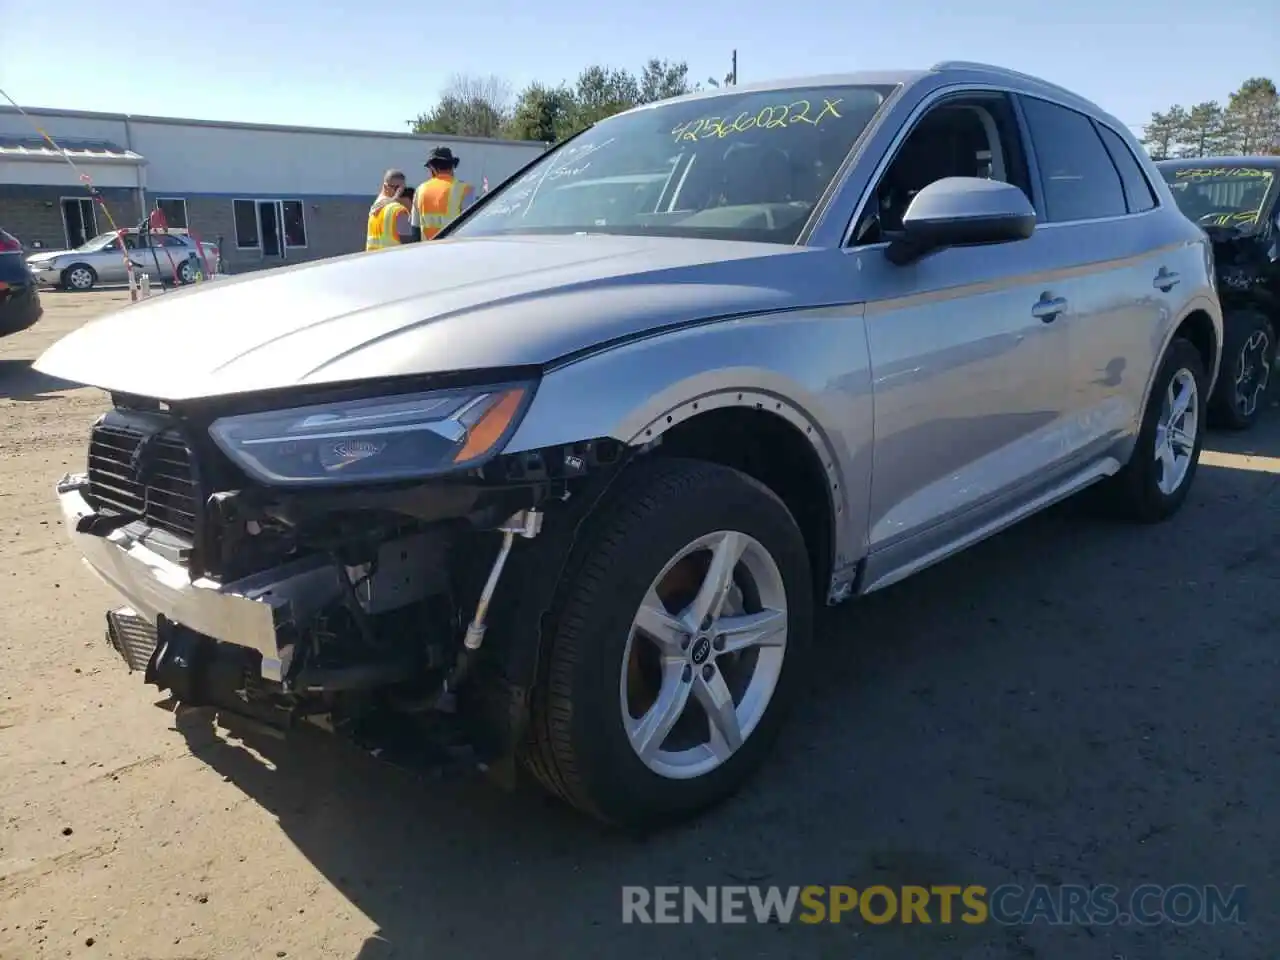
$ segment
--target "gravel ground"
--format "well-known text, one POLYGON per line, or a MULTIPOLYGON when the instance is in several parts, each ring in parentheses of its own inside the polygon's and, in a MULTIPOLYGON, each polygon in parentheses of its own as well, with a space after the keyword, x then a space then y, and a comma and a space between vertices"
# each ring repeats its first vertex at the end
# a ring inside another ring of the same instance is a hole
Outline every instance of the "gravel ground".
POLYGON ((1280 551, 1280 413, 1247 437, 1213 436, 1187 508, 1173 523, 1141 530, 1098 523, 1070 504, 823 621, 822 663, 773 760, 742 796, 696 823, 644 841, 604 832, 525 787, 507 794, 482 781, 424 782, 317 734, 290 745, 233 737, 206 724, 177 721, 102 642, 103 612, 113 598, 81 566, 59 529, 51 485, 65 470, 82 468, 87 432, 105 397, 44 378, 27 365, 48 343, 126 297, 117 293, 47 294, 47 317, 32 330, 0 341, 0 833, 0 957, 239 958, 713 958, 1200 960, 1276 957, 1280 854, 1276 696, 1280 551), (1249 888, 1244 925, 887 924, 623 926, 621 885, 844 884, 863 886, 917 884, 1243 884, 1249 888))

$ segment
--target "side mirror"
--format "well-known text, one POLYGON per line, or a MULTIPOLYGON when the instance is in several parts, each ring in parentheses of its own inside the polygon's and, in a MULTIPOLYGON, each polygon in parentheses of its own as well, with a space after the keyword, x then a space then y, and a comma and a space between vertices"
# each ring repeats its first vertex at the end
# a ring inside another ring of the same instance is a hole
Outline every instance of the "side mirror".
POLYGON ((903 218, 902 236, 891 241, 886 251, 887 258, 896 265, 905 265, 943 247, 996 244, 1028 239, 1033 233, 1037 222, 1034 208, 1020 188, 1004 182, 971 177, 948 177, 929 184, 914 197, 903 218))

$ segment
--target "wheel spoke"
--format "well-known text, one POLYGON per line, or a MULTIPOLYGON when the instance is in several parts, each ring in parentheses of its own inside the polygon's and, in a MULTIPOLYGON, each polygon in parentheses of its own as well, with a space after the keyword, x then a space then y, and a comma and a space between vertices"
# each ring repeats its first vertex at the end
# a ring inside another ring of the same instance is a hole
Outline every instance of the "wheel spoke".
POLYGON ((767 609, 756 613, 723 618, 719 620, 716 627, 717 631, 724 639, 723 653, 731 653, 755 647, 784 645, 787 622, 786 613, 777 610, 767 609))
POLYGON ((1157 452, 1157 458, 1160 462, 1162 466, 1162 484, 1167 485, 1171 485, 1176 475, 1176 457, 1172 448, 1167 442, 1157 452))
POLYGON ((733 574, 746 546, 744 538, 736 532, 724 532, 712 548, 712 558, 704 579, 695 598, 684 613, 683 619, 688 628, 695 631, 709 619, 714 620, 718 617, 726 596, 733 583, 733 574))
POLYGON ((668 612, 655 590, 651 589, 640 607, 635 620, 635 628, 658 645, 665 655, 678 655, 681 650, 681 643, 687 636, 680 621, 668 612))
POLYGON ((708 678, 703 672, 696 673, 693 681, 694 695, 706 713, 709 722, 710 738, 708 745, 715 756, 722 761, 735 753, 742 743, 741 731, 733 699, 721 673, 713 668, 708 678))
POLYGON ((1168 435, 1170 445, 1177 448, 1184 453, 1190 453, 1194 448, 1194 437, 1183 429, 1175 428, 1170 428, 1168 435))
POLYGON ((1169 423, 1172 427, 1186 414, 1190 406, 1193 394, 1191 386, 1185 383, 1181 383, 1177 394, 1173 402, 1169 423))
POLYGON ((672 661, 664 664, 661 686, 656 701, 640 721, 629 733, 633 746, 640 757, 647 760, 657 752, 686 708, 690 692, 690 683, 683 680, 684 664, 672 661))

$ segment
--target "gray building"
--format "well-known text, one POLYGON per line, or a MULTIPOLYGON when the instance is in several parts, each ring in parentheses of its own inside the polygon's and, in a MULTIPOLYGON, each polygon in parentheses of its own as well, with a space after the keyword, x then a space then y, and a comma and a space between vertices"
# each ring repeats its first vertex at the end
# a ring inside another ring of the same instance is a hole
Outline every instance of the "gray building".
POLYGON ((28 250, 71 247, 115 226, 135 226, 158 205, 171 227, 185 227, 202 240, 219 243, 229 273, 353 252, 364 248, 368 207, 387 167, 403 169, 412 185, 425 178, 423 164, 433 145, 448 145, 461 160, 459 176, 481 188, 486 178, 491 189, 547 148, 539 143, 223 122, 28 108, 29 120, 10 106, 0 108, 0 226, 19 238, 28 250), (32 120, 58 143, 66 155, 50 148, 33 128, 32 120), (110 214, 93 201, 80 175, 89 177, 110 214))

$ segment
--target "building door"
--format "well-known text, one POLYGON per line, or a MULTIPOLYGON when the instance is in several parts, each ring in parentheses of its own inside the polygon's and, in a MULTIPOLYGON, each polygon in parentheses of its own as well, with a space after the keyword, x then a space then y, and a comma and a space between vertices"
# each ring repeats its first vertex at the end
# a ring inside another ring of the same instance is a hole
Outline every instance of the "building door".
POLYGON ((283 215, 280 201, 258 201, 258 210, 262 253, 264 258, 284 258, 283 215))
POLYGON ((61 202, 64 222, 64 227, 68 248, 78 247, 97 235, 96 213, 92 200, 88 198, 63 198, 61 202))

